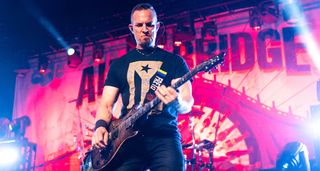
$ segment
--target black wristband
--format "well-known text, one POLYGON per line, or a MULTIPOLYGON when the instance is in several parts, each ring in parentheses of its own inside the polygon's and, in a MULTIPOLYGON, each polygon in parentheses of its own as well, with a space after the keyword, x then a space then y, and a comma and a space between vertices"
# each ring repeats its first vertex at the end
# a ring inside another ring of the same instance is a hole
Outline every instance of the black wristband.
POLYGON ((108 129, 109 125, 107 122, 101 119, 99 120, 95 123, 95 127, 94 130, 95 130, 99 127, 106 127, 104 128, 108 129))

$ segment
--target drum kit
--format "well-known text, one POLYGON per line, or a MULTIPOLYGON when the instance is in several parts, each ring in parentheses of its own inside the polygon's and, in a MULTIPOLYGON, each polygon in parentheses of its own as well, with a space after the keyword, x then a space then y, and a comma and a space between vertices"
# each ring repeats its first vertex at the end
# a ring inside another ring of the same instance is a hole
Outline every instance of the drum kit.
POLYGON ((185 167, 187 171, 202 171, 206 170, 213 171, 214 167, 213 162, 214 162, 213 153, 215 145, 215 143, 209 140, 205 139, 200 141, 196 141, 193 120, 190 118, 201 115, 204 113, 198 109, 193 110, 189 113, 187 114, 189 119, 189 130, 188 130, 191 135, 191 143, 187 143, 183 144, 182 145, 184 156, 185 167), (208 157, 203 157, 205 153, 208 157))

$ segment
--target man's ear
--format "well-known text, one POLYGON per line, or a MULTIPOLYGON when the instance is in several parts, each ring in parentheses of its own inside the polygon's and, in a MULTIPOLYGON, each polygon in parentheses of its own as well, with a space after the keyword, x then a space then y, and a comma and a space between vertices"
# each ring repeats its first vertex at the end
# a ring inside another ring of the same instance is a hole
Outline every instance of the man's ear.
POLYGON ((157 22, 156 27, 156 31, 160 30, 159 29, 161 24, 159 23, 161 22, 157 22))
POLYGON ((133 32, 133 28, 132 24, 129 24, 128 27, 131 32, 132 34, 133 32))

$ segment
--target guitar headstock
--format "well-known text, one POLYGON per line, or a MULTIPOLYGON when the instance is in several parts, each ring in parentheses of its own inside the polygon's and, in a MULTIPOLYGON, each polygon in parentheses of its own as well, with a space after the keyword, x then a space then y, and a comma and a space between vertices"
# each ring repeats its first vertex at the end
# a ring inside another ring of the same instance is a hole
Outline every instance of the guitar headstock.
POLYGON ((221 53, 216 56, 215 56, 212 58, 204 62, 198 66, 198 71, 202 71, 206 72, 212 69, 212 68, 216 68, 219 65, 223 63, 224 59, 225 55, 226 57, 226 52, 221 52, 221 53))

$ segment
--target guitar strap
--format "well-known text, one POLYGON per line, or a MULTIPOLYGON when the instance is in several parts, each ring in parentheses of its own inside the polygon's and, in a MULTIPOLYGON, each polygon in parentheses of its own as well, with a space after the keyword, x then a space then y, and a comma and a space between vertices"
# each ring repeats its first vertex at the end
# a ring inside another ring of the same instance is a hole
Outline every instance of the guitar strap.
POLYGON ((167 74, 167 72, 160 69, 156 72, 155 77, 151 85, 150 86, 149 90, 146 94, 146 96, 144 100, 144 104, 148 103, 149 102, 154 99, 156 95, 155 94, 156 89, 161 85, 167 74))

